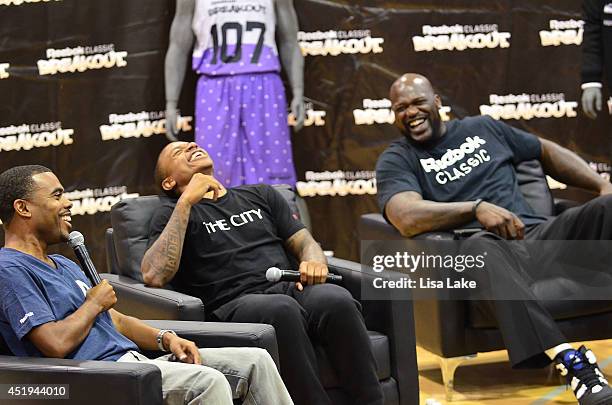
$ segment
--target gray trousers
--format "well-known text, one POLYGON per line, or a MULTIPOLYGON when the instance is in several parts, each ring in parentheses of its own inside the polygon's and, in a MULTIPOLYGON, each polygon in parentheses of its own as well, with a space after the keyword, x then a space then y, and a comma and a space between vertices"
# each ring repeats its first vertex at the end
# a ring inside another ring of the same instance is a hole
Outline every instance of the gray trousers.
POLYGON ((144 362, 155 365, 161 370, 164 404, 169 405, 233 405, 233 399, 241 400, 244 405, 294 405, 277 370, 274 362, 266 350, 258 348, 206 348, 199 350, 203 365, 198 365, 169 361, 170 355, 165 355, 155 359, 149 359, 145 356, 135 351, 130 351, 117 360, 123 362, 144 362))

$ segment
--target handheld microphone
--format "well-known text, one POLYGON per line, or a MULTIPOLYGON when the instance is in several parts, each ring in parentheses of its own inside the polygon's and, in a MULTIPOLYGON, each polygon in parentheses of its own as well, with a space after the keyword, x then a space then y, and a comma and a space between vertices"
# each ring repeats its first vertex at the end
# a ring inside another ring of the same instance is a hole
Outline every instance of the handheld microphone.
MULTIPOLYGON (((266 279, 271 282, 286 281, 291 281, 295 282, 300 281, 300 272, 292 270, 282 270, 276 267, 270 267, 266 272, 266 279)), ((326 280, 328 282, 341 282, 343 278, 339 275, 328 273, 326 280)))
POLYGON ((73 249, 81 265, 83 271, 91 282, 92 286, 98 285, 101 281, 101 280, 89 255, 84 243, 84 236, 80 232, 76 231, 72 231, 69 235, 68 241, 68 245, 73 249))

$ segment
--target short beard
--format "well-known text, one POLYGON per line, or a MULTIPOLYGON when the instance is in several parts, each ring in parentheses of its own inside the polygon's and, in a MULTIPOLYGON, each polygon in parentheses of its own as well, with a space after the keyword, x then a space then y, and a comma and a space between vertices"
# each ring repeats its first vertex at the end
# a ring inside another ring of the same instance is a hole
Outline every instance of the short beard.
POLYGON ((404 131, 404 137, 413 145, 422 148, 426 148, 433 144, 435 144, 441 136, 441 129, 442 123, 440 117, 430 117, 426 118, 430 125, 431 131, 431 135, 429 139, 425 141, 421 142, 414 140, 410 134, 409 128, 404 131))
POLYGON ((442 123, 440 117, 435 117, 437 118, 435 121, 431 118, 429 118, 431 129, 432 127, 432 135, 430 141, 434 141, 439 139, 441 136, 441 129, 442 123))

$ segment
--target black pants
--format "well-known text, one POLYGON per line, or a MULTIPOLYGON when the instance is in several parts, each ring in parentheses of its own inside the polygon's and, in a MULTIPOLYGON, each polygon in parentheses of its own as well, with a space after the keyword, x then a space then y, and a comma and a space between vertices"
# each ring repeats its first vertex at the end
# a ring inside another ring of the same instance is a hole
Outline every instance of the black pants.
POLYGON ((342 387, 354 404, 375 405, 383 405, 383 396, 376 372, 376 365, 364 321, 360 311, 360 305, 347 290, 336 285, 326 284, 306 286, 302 292, 298 291, 293 283, 281 282, 261 293, 244 295, 218 308, 213 314, 221 321, 255 323, 265 323, 274 326, 278 342, 282 377, 296 405, 330 405, 331 402, 320 381, 314 345, 321 346, 325 351, 342 387))
MULTIPOLYGON (((495 288, 503 289, 520 295, 525 300, 493 300, 478 304, 495 315, 513 366, 517 368, 528 367, 543 367, 551 361, 544 351, 567 341, 555 323, 551 315, 540 303, 531 290, 530 285, 537 274, 528 274, 538 270, 538 265, 522 266, 515 257, 499 250, 489 260, 498 264, 493 270, 486 273, 495 298, 495 288)), ((612 240, 612 195, 598 197, 579 207, 569 209, 558 216, 528 229, 525 236, 526 240, 612 240)), ((496 239, 498 236, 484 232, 472 237, 496 239)), ((539 252, 544 257, 558 255, 563 252, 539 252)))

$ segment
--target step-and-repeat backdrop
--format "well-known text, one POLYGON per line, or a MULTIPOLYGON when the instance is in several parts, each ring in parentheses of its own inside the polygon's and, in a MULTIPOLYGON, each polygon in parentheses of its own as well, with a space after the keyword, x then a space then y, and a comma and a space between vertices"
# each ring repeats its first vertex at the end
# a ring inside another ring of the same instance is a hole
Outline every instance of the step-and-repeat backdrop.
MULTIPOLYGON (((292 137, 298 179, 297 190, 308 204, 317 241, 340 257, 358 258, 357 222, 360 214, 377 211, 375 168, 376 158, 399 133, 395 130, 387 92, 390 85, 402 72, 419 72, 429 77, 443 100, 442 116, 448 119, 484 113, 573 149, 605 177, 610 175, 610 120, 604 113, 595 121, 586 118, 580 109, 580 72, 583 25, 580 0, 516 0, 347 1, 294 0, 301 28, 297 38, 305 58, 306 126, 292 137)), ((73 202, 73 226, 84 234, 99 271, 105 271, 104 231, 110 225, 109 210, 118 200, 154 193, 153 172, 156 156, 166 143, 164 112, 164 58, 175 5, 173 0, 0 0, 0 171, 19 164, 43 164, 56 171, 73 202)), ((195 75, 189 74, 180 101, 182 140, 192 140, 195 75)), ((57 247, 64 254, 70 249, 57 247)))

